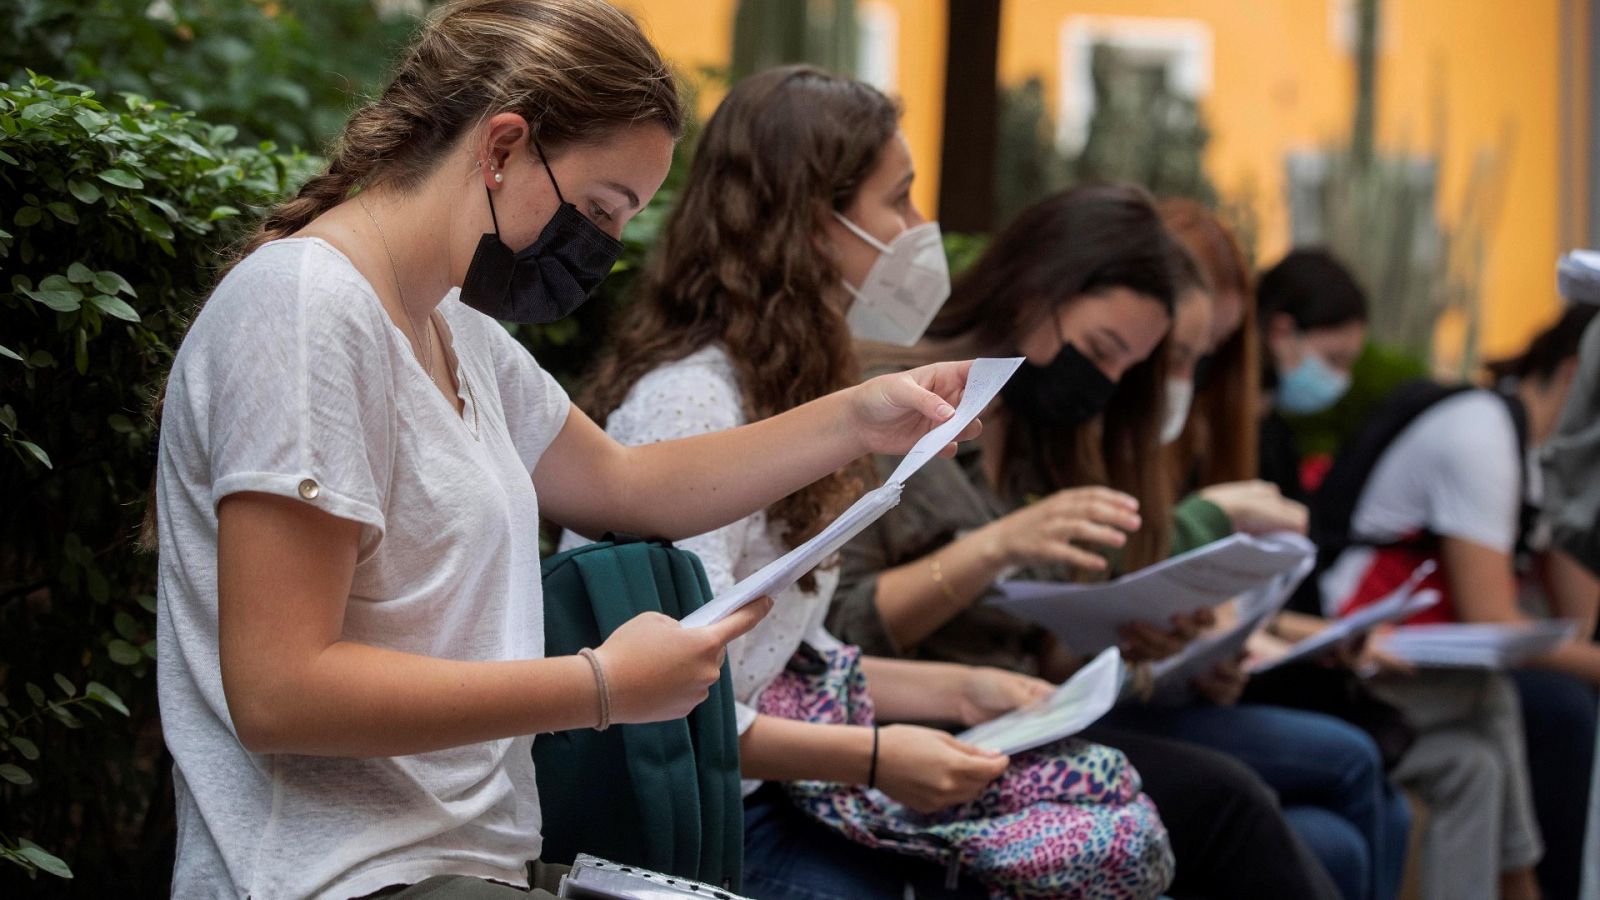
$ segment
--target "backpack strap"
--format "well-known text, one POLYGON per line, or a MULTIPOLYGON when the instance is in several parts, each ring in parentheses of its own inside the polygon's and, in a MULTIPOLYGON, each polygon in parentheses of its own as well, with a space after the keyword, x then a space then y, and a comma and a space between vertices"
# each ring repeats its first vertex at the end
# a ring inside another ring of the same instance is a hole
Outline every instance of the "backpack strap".
POLYGON ((1309 536, 1319 550, 1312 574, 1302 582, 1288 608, 1319 616, 1323 614, 1319 584, 1321 575, 1328 570, 1345 550, 1355 546, 1413 546, 1424 549, 1438 538, 1425 533, 1404 540, 1380 542, 1364 540, 1352 533, 1353 517, 1366 486, 1383 455, 1399 436, 1425 412, 1454 395, 1475 389, 1471 384, 1446 385, 1423 378, 1403 383, 1385 399, 1352 438, 1340 448, 1329 471, 1309 502, 1309 536))

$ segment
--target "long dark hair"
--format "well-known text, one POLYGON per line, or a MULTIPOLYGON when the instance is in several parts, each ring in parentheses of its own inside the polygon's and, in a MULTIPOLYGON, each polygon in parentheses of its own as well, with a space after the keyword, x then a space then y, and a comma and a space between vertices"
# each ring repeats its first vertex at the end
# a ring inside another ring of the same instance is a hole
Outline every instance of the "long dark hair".
MULTIPOLYGON (((1160 303, 1170 317, 1179 285, 1192 277, 1192 263, 1162 225, 1149 194, 1136 186, 1113 185, 1074 188, 1049 197, 1022 212, 993 242, 955 286, 952 296, 928 330, 929 337, 951 342, 949 350, 962 355, 1016 355, 1021 338, 1062 305, 1117 288, 1126 288, 1160 303)), ((1016 416, 1007 417, 999 491, 1015 500, 1068 487, 1105 484, 1134 495, 1145 510, 1167 510, 1171 503, 1171 480, 1159 449, 1166 367, 1164 346, 1123 374, 1113 403, 1096 421, 1073 429, 1057 429, 1016 416)), ((1131 538, 1123 556, 1124 568, 1136 568, 1163 559, 1169 551, 1170 524, 1163 515, 1146 516, 1144 527, 1131 538)))
MULTIPOLYGON (((860 372, 842 309, 826 299, 841 286, 842 275, 822 240, 822 226, 832 212, 849 207, 898 128, 899 108, 872 86, 809 66, 787 66, 742 80, 725 98, 703 131, 684 193, 672 211, 633 301, 626 307, 580 396, 580 405, 601 423, 624 401, 632 387, 651 370, 715 343, 725 348, 737 373, 748 420, 762 419, 858 382, 860 372)), ((783 527, 783 539, 791 548, 812 536, 860 493, 863 469, 854 467, 828 476, 771 506, 769 516, 783 527)))
POLYGON ((1581 303, 1568 306, 1557 321, 1535 336, 1522 353, 1516 356, 1487 363, 1486 368, 1496 381, 1505 379, 1526 380, 1546 384, 1553 378, 1564 362, 1578 357, 1585 333, 1600 311, 1600 307, 1581 303))

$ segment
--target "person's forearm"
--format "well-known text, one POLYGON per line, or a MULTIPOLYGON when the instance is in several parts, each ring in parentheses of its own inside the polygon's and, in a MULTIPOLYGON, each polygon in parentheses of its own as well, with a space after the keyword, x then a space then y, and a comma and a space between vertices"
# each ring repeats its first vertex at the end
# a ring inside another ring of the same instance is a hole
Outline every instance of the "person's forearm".
POLYGON ((1597 617, 1600 612, 1600 579, 1570 555, 1562 551, 1551 551, 1544 558, 1545 581, 1555 615, 1578 622, 1579 636, 1587 639, 1594 635, 1597 617))
POLYGON ((1600 684, 1600 646, 1580 635, 1580 638, 1570 642, 1543 656, 1527 662, 1527 666, 1561 672, 1594 684, 1600 684))
POLYGON ((880 721, 923 722, 953 722, 957 720, 956 697, 968 667, 956 664, 909 660, 899 660, 863 656, 860 663, 880 721))
POLYGON ((981 597, 1007 565, 996 542, 980 529, 926 556, 881 573, 878 579, 876 602, 879 614, 896 647, 905 650, 918 645, 981 597))
POLYGON ((866 784, 870 773, 873 743, 873 729, 864 727, 816 724, 760 715, 739 739, 741 772, 744 778, 775 781, 816 780, 846 784, 866 784))
POLYGON ((589 661, 577 656, 507 662, 467 662, 421 656, 340 640, 303 664, 277 671, 271 681, 246 688, 225 684, 230 712, 241 742, 253 752, 356 757, 408 755, 504 738, 595 726, 598 722, 600 695, 589 661))

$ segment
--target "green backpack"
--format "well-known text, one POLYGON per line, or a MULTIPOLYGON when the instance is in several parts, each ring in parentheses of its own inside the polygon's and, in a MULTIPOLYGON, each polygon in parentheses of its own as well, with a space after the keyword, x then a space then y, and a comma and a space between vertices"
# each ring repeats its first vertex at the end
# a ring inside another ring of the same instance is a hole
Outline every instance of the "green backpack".
MULTIPOLYGON (((731 676, 726 663, 708 698, 684 719, 641 725, 615 725, 603 732, 585 729, 538 735, 533 748, 543 820, 543 862, 570 864, 578 852, 738 890, 742 879, 743 815, 737 732, 731 676)), ((570 655, 585 647, 598 647, 616 628, 642 612, 660 612, 678 620, 711 599, 709 585, 698 557, 662 542, 614 538, 558 554, 542 561, 547 656, 570 655)))

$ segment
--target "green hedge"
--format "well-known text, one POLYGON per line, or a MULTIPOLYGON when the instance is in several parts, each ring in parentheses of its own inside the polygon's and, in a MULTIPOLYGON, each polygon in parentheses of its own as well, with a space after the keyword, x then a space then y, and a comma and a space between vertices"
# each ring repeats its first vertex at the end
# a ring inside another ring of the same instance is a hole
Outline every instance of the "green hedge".
POLYGON ((68 867, 37 845, 68 859, 92 860, 94 882, 112 885, 137 875, 148 802, 162 778, 153 679, 154 559, 131 548, 153 469, 155 434, 144 412, 193 306, 212 281, 222 250, 253 209, 288 190, 313 162, 303 155, 278 153, 274 145, 236 146, 236 132, 132 95, 106 101, 83 87, 36 76, 21 84, 0 84, 0 443, 0 493, 6 508, 0 534, 0 855, 26 869, 65 875, 68 867))

